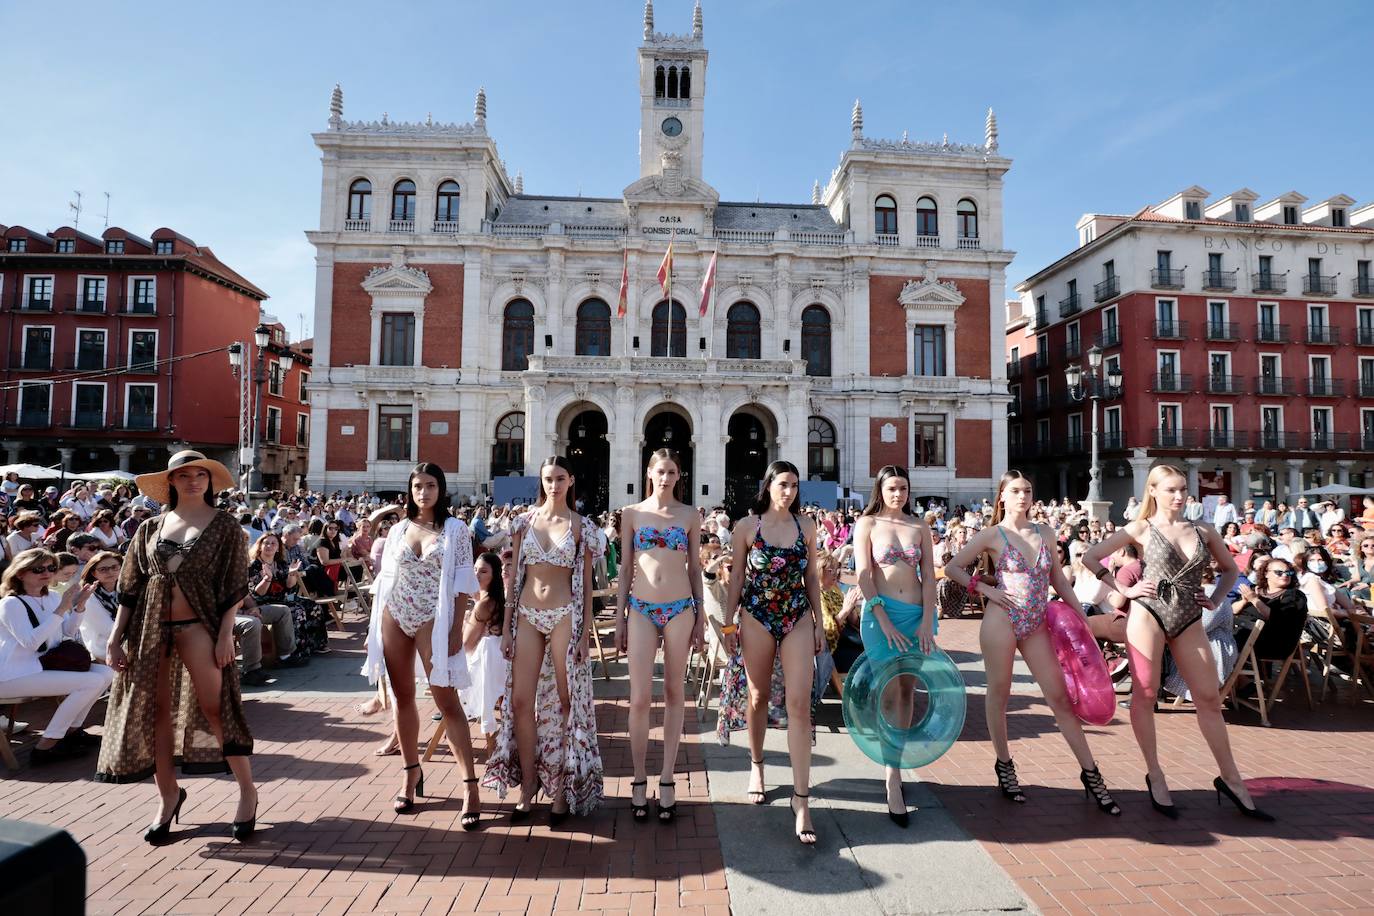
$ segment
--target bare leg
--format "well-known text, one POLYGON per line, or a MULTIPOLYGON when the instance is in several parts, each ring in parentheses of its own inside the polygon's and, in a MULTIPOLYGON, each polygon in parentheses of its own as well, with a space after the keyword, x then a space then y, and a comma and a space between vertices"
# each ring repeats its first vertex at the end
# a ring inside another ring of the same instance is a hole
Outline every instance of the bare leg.
POLYGON ((1202 625, 1193 625, 1171 641, 1171 649, 1180 673, 1188 685, 1196 711, 1199 728, 1215 758, 1222 778, 1248 807, 1254 807, 1232 753, 1223 716, 1215 660, 1202 625))
POLYGON ((403 786, 397 797, 413 798, 413 789, 420 776, 418 746, 419 716, 416 703, 414 661, 416 641, 405 634, 390 613, 383 612, 381 625, 384 659, 393 694, 395 735, 399 744, 404 766, 415 768, 403 770, 403 786))
MULTIPOLYGON (((224 739, 221 712, 222 670, 216 665, 214 657, 214 643, 208 631, 203 626, 186 626, 175 629, 177 650, 190 675, 200 710, 206 719, 211 731, 223 746, 224 739)), ((242 755, 225 756, 226 762, 234 776, 240 791, 240 797, 234 821, 245 821, 255 816, 257 805, 257 790, 253 783, 249 758, 242 755)))
POLYGON ((658 630, 651 621, 638 611, 630 610, 628 622, 628 657, 630 680, 629 732, 634 781, 646 785, 636 785, 632 792, 632 801, 636 804, 647 803, 647 765, 646 760, 651 722, 654 665, 659 639, 658 630))
POLYGON ((784 640, 781 649, 783 665, 784 687, 788 717, 787 737, 796 799, 792 804, 796 812, 796 829, 798 833, 813 830, 809 809, 809 782, 811 759, 811 697, 815 673, 814 624, 810 614, 804 614, 784 640))
MULTIPOLYGON (((170 817, 179 797, 178 784, 174 760, 170 687, 170 658, 163 654, 159 662, 156 686, 154 747, 155 753, 155 782, 160 798, 160 806, 156 823, 161 824, 170 817)), ((165 638, 172 639, 169 633, 165 638)))
MULTIPOLYGON (((553 663, 554 676, 560 703, 560 721, 566 730, 571 711, 571 703, 568 664, 568 652, 572 636, 572 615, 583 611, 579 608, 573 608, 554 628, 548 637, 553 663)), ((551 795, 551 813, 563 813, 569 809, 568 788, 564 779, 566 773, 561 773, 557 793, 551 795)))
POLYGON ((1021 654, 1040 688, 1046 703, 1050 706, 1060 730, 1073 752, 1082 770, 1090 770, 1096 766, 1081 724, 1074 713, 1068 699, 1062 671, 1059 665, 1047 630, 1042 626, 1019 642, 1021 654))
POLYGON ((984 662, 987 685, 985 700, 985 714, 988 731, 997 760, 1006 761, 1011 759, 1006 718, 1013 674, 1013 664, 1016 648, 1016 642, 1007 613, 993 604, 989 604, 980 627, 980 647, 984 662))
POLYGON ((528 810, 538 790, 536 763, 536 740, 535 701, 545 648, 545 637, 526 619, 517 629, 516 645, 512 662, 512 714, 521 775, 521 797, 516 806, 521 810, 528 810))
MULTIPOLYGON (((909 676, 903 676, 896 679, 889 685, 882 698, 882 715, 889 721, 903 728, 909 728, 914 714, 914 691, 916 684, 916 678, 909 676)), ((906 812, 901 771, 899 767, 889 766, 886 769, 886 786, 889 811, 893 813, 906 812)))
MULTIPOLYGON (((770 632, 748 612, 739 614, 741 650, 747 675, 748 701, 746 708, 746 719, 751 761, 762 761, 768 718, 768 709, 777 645, 770 632)), ((763 794, 763 765, 758 763, 752 766, 749 794, 763 794)))
POLYGON ((663 756, 658 795, 660 805, 675 805, 675 790, 674 777, 678 750, 683 730, 684 712, 684 674, 695 617, 693 613, 684 610, 664 627, 663 643, 664 663, 664 701, 663 756))
MULTIPOLYGON (((451 687, 436 687, 431 684, 431 695, 442 717, 450 746, 458 757, 461 773, 465 781, 475 778, 474 755, 469 724, 457 691, 451 687)), ((431 639, 433 626, 432 622, 424 625, 416 632, 415 644, 427 679, 432 671, 432 644, 431 639)), ((480 811, 480 801, 479 786, 472 782, 465 782, 466 799, 463 814, 472 814, 480 811)))
POLYGON ((1130 719, 1137 742, 1145 761, 1150 782, 1156 800, 1163 805, 1172 804, 1166 778, 1159 764, 1154 716, 1163 651, 1166 643, 1164 634, 1152 616, 1141 606, 1133 605, 1128 621, 1128 653, 1131 667, 1132 687, 1130 719))

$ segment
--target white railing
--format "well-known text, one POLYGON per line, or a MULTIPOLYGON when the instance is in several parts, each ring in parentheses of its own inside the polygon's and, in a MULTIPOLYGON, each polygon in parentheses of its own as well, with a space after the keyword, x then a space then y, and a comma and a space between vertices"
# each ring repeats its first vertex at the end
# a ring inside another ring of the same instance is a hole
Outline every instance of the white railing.
POLYGON ((440 234, 459 234, 459 222, 455 220, 436 220, 432 226, 432 232, 440 234))
POLYGON ((843 245, 845 241, 845 234, 841 232, 837 233, 827 232, 795 232, 791 234, 791 238, 801 244, 814 245, 843 245))
POLYGON ((548 231, 548 224, 518 224, 512 223, 508 224, 486 223, 484 225, 492 235, 499 236, 523 238, 540 238, 548 231))
POLYGON ((715 236, 718 240, 751 244, 767 244, 774 241, 775 235, 773 231, 768 230, 715 229, 715 236))
POLYGON ((781 382, 787 377, 804 374, 806 363, 800 360, 768 360, 639 356, 624 357, 608 356, 577 356, 531 355, 529 359, 529 371, 571 374, 598 375, 624 374, 639 377, 662 375, 719 376, 738 376, 763 377, 781 382))
POLYGON ((900 238, 898 234, 876 234, 874 237, 874 243, 880 247, 898 247, 900 238))
POLYGON ((626 227, 613 225, 568 225, 563 228, 567 235, 573 238, 589 239, 602 238, 617 238, 625 236, 627 232, 626 227))
POLYGON ((959 237, 957 247, 962 250, 975 250, 981 248, 981 240, 977 237, 959 237))
POLYGON ((415 230, 415 220, 398 220, 394 219, 389 222, 388 231, 396 233, 413 233, 415 230))
POLYGON ((940 248, 940 237, 937 235, 924 235, 918 234, 916 237, 916 248, 940 248))
POLYGON ((370 231, 370 219, 346 219, 344 223, 344 231, 365 232, 370 231))

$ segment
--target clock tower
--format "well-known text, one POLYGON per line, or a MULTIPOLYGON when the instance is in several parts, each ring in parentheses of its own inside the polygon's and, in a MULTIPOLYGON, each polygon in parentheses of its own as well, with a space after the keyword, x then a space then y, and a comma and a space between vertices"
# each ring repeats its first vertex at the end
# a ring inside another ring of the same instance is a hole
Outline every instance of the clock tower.
POLYGON ((708 53, 704 50, 702 11, 699 0, 694 8, 691 34, 679 35, 655 32, 652 0, 646 0, 644 12, 644 40, 639 50, 639 74, 641 97, 641 124, 639 140, 640 178, 661 174, 665 161, 677 163, 683 178, 702 180, 703 118, 708 53))

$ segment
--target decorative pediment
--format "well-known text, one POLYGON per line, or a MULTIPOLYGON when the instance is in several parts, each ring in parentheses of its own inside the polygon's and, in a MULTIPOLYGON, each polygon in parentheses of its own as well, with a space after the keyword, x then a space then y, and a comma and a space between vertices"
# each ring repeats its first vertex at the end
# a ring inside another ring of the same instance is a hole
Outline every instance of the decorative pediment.
POLYGON ((953 281, 940 281, 936 274, 936 262, 927 262, 925 273, 922 279, 908 281, 898 295, 898 301, 909 314, 933 311, 951 311, 964 304, 965 298, 953 281))
POLYGON ((392 248, 391 263, 385 267, 374 267, 366 276, 361 285, 365 291, 374 296, 390 296, 425 297, 432 291, 433 286, 425 270, 406 265, 404 247, 396 246, 392 248))

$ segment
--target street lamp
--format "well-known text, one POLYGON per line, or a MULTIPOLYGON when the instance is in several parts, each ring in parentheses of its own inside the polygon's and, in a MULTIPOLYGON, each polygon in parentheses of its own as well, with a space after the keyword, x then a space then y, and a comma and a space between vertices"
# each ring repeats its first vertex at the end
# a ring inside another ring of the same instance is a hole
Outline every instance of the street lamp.
MULTIPOLYGON (((259 426, 262 407, 262 388, 267 379, 267 347, 271 339, 271 329, 263 323, 254 328, 253 338, 257 348, 257 359, 251 363, 252 371, 250 379, 254 386, 253 399, 251 441, 244 451, 252 451, 249 455, 240 454, 240 462, 249 464, 249 491, 260 490, 262 481, 261 471, 259 426)), ((234 343, 227 350, 230 363, 235 374, 244 369, 247 362, 246 344, 234 343)), ((277 359, 277 364, 285 375, 295 362, 289 354, 282 354, 277 359)))
POLYGON ((1090 481, 1086 502, 1096 503, 1101 501, 1100 479, 1102 472, 1099 453, 1099 401, 1103 395, 1103 381, 1108 389, 1119 389, 1122 383, 1122 374, 1115 363, 1103 377, 1103 350, 1095 345, 1086 352, 1088 367, 1086 371, 1080 365, 1071 363, 1065 368, 1065 376, 1071 399, 1075 401, 1092 400, 1091 427, 1090 481))

